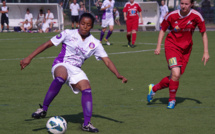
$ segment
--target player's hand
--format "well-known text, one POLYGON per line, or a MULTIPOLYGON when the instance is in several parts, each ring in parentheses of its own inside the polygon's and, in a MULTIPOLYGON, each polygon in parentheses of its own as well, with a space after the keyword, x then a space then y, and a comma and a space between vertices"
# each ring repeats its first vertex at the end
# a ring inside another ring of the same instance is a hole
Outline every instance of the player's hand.
POLYGON ((160 45, 158 45, 154 52, 155 55, 159 55, 161 50, 161 49, 160 45))
POLYGON ((110 8, 111 6, 112 5, 108 5, 107 8, 110 8))
POLYGON ((127 21, 127 17, 124 17, 124 20, 127 21))
POLYGON ((143 24, 143 19, 141 19, 141 24, 143 24))
POLYGON ((208 52, 204 52, 202 59, 203 62, 204 60, 204 64, 205 66, 208 61, 210 57, 208 52))
POLYGON ((117 75, 117 78, 122 80, 122 83, 127 83, 128 80, 123 76, 119 75, 118 77, 117 75))
POLYGON ((28 58, 24 58, 24 59, 20 61, 21 70, 25 68, 29 63, 30 65, 31 59, 27 57, 28 58))

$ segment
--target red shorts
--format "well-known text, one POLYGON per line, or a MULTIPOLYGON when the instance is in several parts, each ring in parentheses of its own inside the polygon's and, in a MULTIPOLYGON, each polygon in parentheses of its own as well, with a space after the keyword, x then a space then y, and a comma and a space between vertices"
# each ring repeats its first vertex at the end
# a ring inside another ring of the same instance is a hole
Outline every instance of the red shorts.
POLYGON ((138 22, 139 24, 138 19, 133 19, 131 20, 127 20, 126 22, 127 32, 131 32, 133 30, 137 31, 138 29, 138 22))
POLYGON ((192 46, 190 47, 189 48, 185 50, 181 50, 180 48, 172 47, 165 47, 165 54, 169 69, 170 69, 177 66, 177 67, 181 67, 181 74, 183 74, 187 65, 187 63, 188 63, 192 48, 192 46))

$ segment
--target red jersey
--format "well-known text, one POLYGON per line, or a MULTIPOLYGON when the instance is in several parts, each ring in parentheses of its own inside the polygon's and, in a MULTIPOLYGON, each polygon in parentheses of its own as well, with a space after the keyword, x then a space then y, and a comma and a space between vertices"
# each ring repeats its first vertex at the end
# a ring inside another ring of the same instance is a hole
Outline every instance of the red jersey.
POLYGON ((192 8, 188 14, 189 15, 184 16, 180 15, 180 10, 176 10, 168 14, 165 18, 161 25, 163 31, 166 31, 169 26, 170 30, 170 34, 169 32, 168 34, 165 41, 165 47, 167 43, 168 45, 169 46, 175 45, 178 47, 184 50, 193 44, 192 37, 192 35, 197 25, 201 33, 206 31, 205 24, 205 22, 201 14, 197 11, 193 9, 192 8))
POLYGON ((123 12, 127 12, 127 16, 126 16, 128 20, 132 20, 135 19, 139 20, 139 15, 138 17, 137 10, 139 12, 143 11, 142 10, 138 3, 134 2, 133 3, 132 5, 130 2, 127 2, 124 7, 123 12))

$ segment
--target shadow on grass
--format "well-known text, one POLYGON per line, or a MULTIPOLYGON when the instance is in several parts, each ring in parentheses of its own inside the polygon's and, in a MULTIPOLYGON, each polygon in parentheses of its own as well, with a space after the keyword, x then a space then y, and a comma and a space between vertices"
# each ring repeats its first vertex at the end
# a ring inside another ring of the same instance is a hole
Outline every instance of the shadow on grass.
MULTIPOLYGON (((83 112, 80 113, 71 115, 59 115, 61 116, 68 122, 77 123, 82 125, 83 121, 84 123, 83 116, 83 112)), ((95 114, 93 114, 92 117, 100 118, 115 122, 119 123, 123 123, 125 122, 121 121, 111 118, 95 114)), ((46 127, 42 127, 42 128, 33 129, 32 131, 38 131, 46 129, 46 127)), ((24 121, 32 121, 37 120, 39 119, 27 119, 24 121)), ((50 117, 44 117, 47 118, 52 118, 50 117)))
MULTIPOLYGON (((152 102, 147 104, 147 105, 160 104, 168 104, 168 102, 169 98, 156 98, 152 100, 152 102), (156 102, 158 101, 161 103, 156 102)), ((180 103, 183 103, 185 100, 194 101, 198 104, 201 104, 202 102, 198 100, 190 98, 188 98, 176 97, 176 105, 180 103)))

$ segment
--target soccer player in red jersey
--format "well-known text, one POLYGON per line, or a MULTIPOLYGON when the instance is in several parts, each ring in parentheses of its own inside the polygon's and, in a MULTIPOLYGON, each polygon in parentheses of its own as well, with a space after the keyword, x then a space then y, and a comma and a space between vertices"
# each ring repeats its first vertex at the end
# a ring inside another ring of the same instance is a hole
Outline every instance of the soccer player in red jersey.
POLYGON ((128 47, 132 47, 133 49, 136 39, 136 32, 138 29, 139 17, 137 13, 138 11, 141 19, 141 23, 143 23, 142 14, 141 12, 142 10, 138 3, 134 2, 134 0, 130 0, 130 2, 127 2, 125 5, 123 10, 124 14, 124 20, 126 21, 127 33, 128 47), (132 35, 132 45, 130 44, 131 40, 131 33, 132 35))
POLYGON ((184 72, 189 59, 192 48, 193 43, 192 39, 192 35, 197 25, 202 36, 204 48, 204 52, 203 54, 202 61, 204 61, 204 65, 206 65, 206 63, 209 59, 208 44, 208 40, 206 32, 205 23, 204 19, 203 18, 200 13, 193 9, 192 8, 194 0, 181 0, 180 5, 181 9, 180 10, 176 10, 168 14, 165 18, 161 25, 161 29, 159 34, 158 39, 157 47, 154 52, 157 55, 161 54, 160 53, 161 47, 161 43, 165 33, 165 32, 169 26, 170 27, 170 31, 167 36, 165 40, 165 54, 169 69, 171 70, 171 72, 170 76, 164 77, 159 83, 155 85, 151 84, 149 86, 149 93, 147 97, 148 102, 152 101, 153 97, 158 90, 169 87, 169 102, 167 108, 172 109, 174 109, 176 101, 176 93, 179 86, 179 80, 181 76, 184 72))

